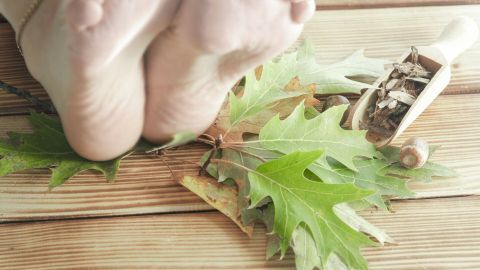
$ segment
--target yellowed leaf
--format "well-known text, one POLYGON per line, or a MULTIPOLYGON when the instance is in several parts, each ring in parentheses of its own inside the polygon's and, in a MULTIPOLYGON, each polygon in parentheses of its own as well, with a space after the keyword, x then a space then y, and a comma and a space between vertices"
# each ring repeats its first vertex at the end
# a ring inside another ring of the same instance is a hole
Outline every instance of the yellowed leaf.
POLYGON ((251 238, 253 231, 253 224, 244 226, 240 219, 240 211, 237 198, 238 196, 238 192, 236 188, 218 182, 214 179, 209 177, 196 176, 184 175, 178 179, 179 183, 200 197, 206 202, 213 207, 228 217, 244 232, 251 238))

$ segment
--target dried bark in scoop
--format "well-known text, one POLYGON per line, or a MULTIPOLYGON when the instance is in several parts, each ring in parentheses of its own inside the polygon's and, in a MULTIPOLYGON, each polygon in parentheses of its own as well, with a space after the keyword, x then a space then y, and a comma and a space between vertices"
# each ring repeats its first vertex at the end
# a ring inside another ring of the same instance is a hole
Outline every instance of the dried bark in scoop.
POLYGON ((411 61, 407 61, 403 63, 396 63, 393 65, 394 69, 387 80, 381 83, 376 103, 371 105, 368 109, 369 116, 366 123, 362 123, 362 127, 382 136, 388 137, 392 136, 396 129, 399 125, 405 115, 431 79, 431 73, 423 66, 418 62, 418 50, 412 46, 411 61))

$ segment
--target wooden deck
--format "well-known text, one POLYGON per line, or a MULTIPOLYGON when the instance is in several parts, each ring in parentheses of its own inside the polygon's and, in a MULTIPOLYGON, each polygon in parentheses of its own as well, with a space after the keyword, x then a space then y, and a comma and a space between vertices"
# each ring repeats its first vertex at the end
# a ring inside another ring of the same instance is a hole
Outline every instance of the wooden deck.
MULTIPOLYGON (((34 170, 0 178, 0 269, 200 269, 295 269, 291 253, 284 261, 264 261, 265 241, 264 228, 257 228, 252 239, 247 238, 232 222, 175 182, 166 166, 158 160, 142 155, 135 155, 125 159, 115 184, 108 184, 98 174, 84 173, 51 192, 47 191, 48 171, 34 170)), ((394 213, 372 211, 363 213, 368 220, 384 229, 397 241, 397 245, 363 250, 372 269, 480 269, 480 43, 476 42, 475 46, 456 60, 453 66, 452 81, 446 90, 397 142, 411 136, 420 136, 432 143, 443 145, 433 159, 457 170, 461 175, 456 178, 436 180, 432 183, 411 185, 417 193, 417 199, 397 200, 393 203, 394 213)), ((480 5, 480 1, 414 0, 395 0, 341 1, 318 1, 317 13, 305 28, 304 35, 310 38, 316 47, 319 62, 328 63, 339 60, 359 48, 365 48, 367 55, 395 60, 410 45, 426 45, 432 42, 446 24, 457 14, 469 15, 480 23, 480 5)), ((15 86, 32 90, 33 94, 44 99, 48 98, 41 86, 32 79, 16 49, 13 31, 7 23, 0 19, 0 79, 15 86)), ((12 95, 0 92, 0 137, 8 131, 30 131, 25 117, 31 107, 28 103, 12 95)), ((192 144, 171 152, 176 159, 195 162, 207 148, 199 144, 192 144)), ((172 162, 173 171, 194 172, 198 169, 187 162, 172 162)))

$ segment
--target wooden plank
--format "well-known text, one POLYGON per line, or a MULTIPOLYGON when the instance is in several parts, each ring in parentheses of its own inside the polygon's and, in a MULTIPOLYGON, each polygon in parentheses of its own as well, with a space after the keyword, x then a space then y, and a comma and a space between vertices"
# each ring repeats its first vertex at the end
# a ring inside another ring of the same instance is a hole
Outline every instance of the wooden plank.
POLYGON ((134 155, 123 161, 115 183, 107 183, 104 177, 94 172, 87 172, 73 178, 66 184, 49 192, 47 187, 49 176, 48 170, 32 170, 0 178, 0 221, 27 220, 35 220, 97 216, 103 216, 150 213, 204 210, 211 208, 195 195, 179 185, 172 177, 170 169, 175 173, 188 173, 194 175, 198 173, 199 167, 195 164, 206 150, 205 146, 198 144, 194 144, 182 149, 176 150, 172 155, 174 159, 168 158, 168 167, 162 159, 140 155, 134 155))
MULTIPOLYGON (((47 171, 39 170, 14 174, 0 178, 0 221, 8 221, 114 215, 183 211, 210 209, 195 196, 176 184, 172 178, 167 166, 160 160, 140 155, 136 155, 125 160, 121 167, 117 182, 109 185, 99 174, 86 173, 74 178, 66 184, 49 192, 47 191, 48 177, 47 171)), ((438 162, 456 169, 462 175, 457 178, 439 179, 427 184, 411 183, 411 187, 418 192, 418 198, 445 196, 453 196, 469 194, 480 194, 480 182, 478 178, 480 171, 478 164, 480 157, 480 121, 479 114, 480 94, 446 95, 440 97, 396 143, 400 143, 409 136, 420 136, 434 144, 443 145, 433 159, 438 162)), ((192 162, 196 162, 207 148, 197 143, 178 150, 172 150, 169 161, 174 171, 197 173, 197 168, 192 162)), ((5 136, 5 131, 29 131, 30 129, 24 116, 12 116, 8 117, 0 117, 0 136, 5 136)))
POLYGON ((399 138, 394 141, 394 145, 401 145, 404 141, 410 137, 418 137, 423 138, 428 141, 431 145, 438 145, 442 147, 436 152, 432 158, 433 161, 446 165, 456 170, 460 176, 456 178, 439 179, 432 183, 410 183, 410 187, 418 192, 418 197, 427 197, 450 196, 465 194, 480 194, 480 183, 479 179, 480 167, 480 136, 478 136, 480 129, 480 120, 477 116, 480 112, 480 107, 477 105, 480 100, 480 94, 471 94, 469 95, 444 95, 439 97, 399 138))
MULTIPOLYGON (((480 6, 451 6, 447 7, 425 7, 385 9, 381 12, 372 9, 364 10, 324 11, 317 12, 314 18, 306 25, 304 36, 308 36, 314 43, 317 50, 319 63, 329 63, 340 60, 359 48, 367 48, 367 55, 394 60, 411 45, 423 45, 431 43, 450 19, 459 14, 467 14, 480 21, 480 6)), ((33 94, 43 99, 47 98, 46 94, 28 73, 23 61, 16 48, 13 31, 5 24, 0 24, 0 79, 15 86, 32 90, 33 94)), ((480 59, 480 43, 457 60, 454 65, 452 82, 444 93, 467 93, 480 92, 480 67, 475 59, 480 59)), ((7 110, 11 113, 27 112, 29 104, 13 95, 0 92, 0 112, 7 110)))
MULTIPOLYGON (((232 222, 218 212, 206 213, 138 216, 102 219, 90 219, 44 222, 4 224, 0 226, 0 260, 4 268, 13 269, 193 269, 294 269, 292 254, 288 254, 284 261, 265 261, 265 237, 263 228, 257 228, 252 239, 248 239, 232 222)), ((426 200, 394 202, 395 213, 375 212, 364 214, 372 223, 384 229, 397 241, 397 245, 365 249, 364 254, 370 264, 370 269, 390 269, 394 270, 421 269, 480 269, 480 197, 426 200)))
POLYGON ((430 6, 451 5, 474 4, 479 4, 480 2, 479 0, 316 0, 317 10, 336 9, 347 9, 370 8, 400 7, 408 7, 412 6, 416 7, 421 6, 430 6))
MULTIPOLYGON (((480 24, 480 5, 463 6, 432 7, 390 8, 380 10, 374 9, 331 11, 318 11, 310 22, 306 24, 303 36, 309 38, 315 45, 318 61, 322 63, 329 63, 341 60, 359 48, 365 48, 367 56, 378 57, 395 61, 399 56, 413 45, 419 46, 432 44, 442 30, 455 16, 462 15, 470 16, 480 24)), ((474 93, 480 92, 480 67, 477 63, 480 58, 480 42, 476 42, 473 47, 454 61, 452 69, 452 79, 450 84, 444 92, 445 94, 474 93)))
MULTIPOLYGON (((39 83, 32 78, 26 67, 22 57, 16 48, 15 35, 12 28, 6 23, 0 23, 0 80, 17 87, 27 89, 32 92, 33 95, 43 100, 48 100, 48 96, 39 83)), ((29 102, 14 95, 6 93, 0 89, 0 114, 4 114, 8 112, 26 112, 30 109, 33 108, 29 102)))

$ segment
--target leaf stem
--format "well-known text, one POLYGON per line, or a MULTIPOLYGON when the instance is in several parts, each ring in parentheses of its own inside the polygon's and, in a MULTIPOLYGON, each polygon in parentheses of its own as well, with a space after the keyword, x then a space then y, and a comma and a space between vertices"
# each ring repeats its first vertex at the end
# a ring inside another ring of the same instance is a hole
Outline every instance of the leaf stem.
POLYGON ((209 161, 212 163, 223 163, 233 165, 243 169, 250 172, 255 172, 255 170, 253 170, 247 167, 242 165, 228 160, 218 159, 213 159, 213 158, 209 161))
POLYGON ((267 162, 267 160, 260 156, 256 154, 246 151, 246 150, 235 147, 231 147, 229 148, 239 152, 249 155, 262 161, 263 162, 267 162))
POLYGON ((206 173, 209 165, 210 165, 212 159, 217 152, 217 149, 214 147, 210 152, 210 153, 206 161, 205 162, 202 166, 199 172, 199 176, 205 176, 206 173))
POLYGON ((215 145, 214 141, 202 139, 201 138, 197 138, 195 141, 207 144, 213 146, 215 145))
POLYGON ((8 93, 17 95, 17 96, 26 100, 33 104, 34 106, 38 107, 42 111, 48 113, 56 113, 56 110, 52 103, 47 101, 43 101, 36 97, 32 95, 30 91, 23 89, 17 88, 2 81, 0 81, 0 88, 7 92, 8 93))
MULTIPOLYGON (((210 153, 210 154, 199 172, 199 176, 204 176, 207 171, 207 169, 212 159, 218 151, 218 150, 222 144, 223 142, 223 138, 221 134, 220 134, 218 138, 215 138, 213 148, 210 153)), ((212 136, 208 135, 209 136, 213 138, 212 136)), ((206 133, 205 135, 207 135, 206 133)))
POLYGON ((216 138, 209 134, 205 133, 204 133, 199 136, 199 137, 203 136, 207 138, 213 143, 215 142, 216 138))

